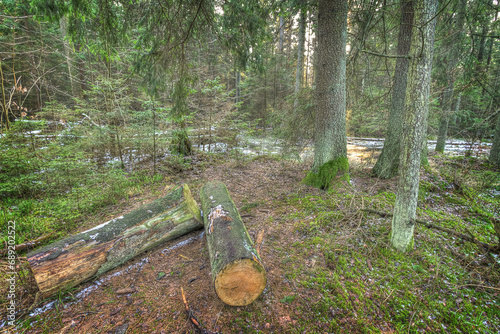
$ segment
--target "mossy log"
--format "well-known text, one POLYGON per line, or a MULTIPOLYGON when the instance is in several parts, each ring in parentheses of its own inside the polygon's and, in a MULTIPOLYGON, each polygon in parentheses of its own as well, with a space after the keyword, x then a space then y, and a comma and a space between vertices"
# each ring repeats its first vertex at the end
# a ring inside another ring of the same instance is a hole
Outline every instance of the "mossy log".
POLYGON ((73 287, 84 281, 98 276, 105 272, 122 264, 126 261, 162 243, 173 239, 203 227, 200 210, 193 198, 187 185, 183 185, 173 190, 164 196, 131 212, 83 232, 56 242, 28 254, 27 258, 42 296, 47 297, 59 291, 73 287))
POLYGON ((225 185, 217 180, 206 184, 201 188, 200 198, 202 205, 204 222, 213 278, 216 292, 220 299, 226 304, 234 306, 243 306, 252 303, 262 292, 266 285, 266 273, 260 257, 254 247, 246 229, 225 185))

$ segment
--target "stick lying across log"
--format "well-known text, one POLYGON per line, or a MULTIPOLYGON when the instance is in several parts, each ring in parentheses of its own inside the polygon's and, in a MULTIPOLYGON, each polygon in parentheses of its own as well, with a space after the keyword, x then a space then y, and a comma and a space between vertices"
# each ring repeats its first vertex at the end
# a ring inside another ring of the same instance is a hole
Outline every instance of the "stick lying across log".
POLYGON ((266 273, 259 256, 254 247, 246 229, 225 185, 221 182, 216 181, 205 184, 200 191, 200 198, 202 205, 204 222, 212 271, 216 292, 220 299, 228 305, 237 306, 243 306, 252 303, 262 292, 266 285, 266 273))
POLYGON ((165 196, 160 198, 129 213, 88 230, 46 246, 28 254, 27 258, 42 296, 47 297, 59 291, 69 288, 118 266, 141 253, 169 240, 179 237, 192 231, 203 227, 199 208, 193 198, 187 185, 183 185, 173 190, 165 196))

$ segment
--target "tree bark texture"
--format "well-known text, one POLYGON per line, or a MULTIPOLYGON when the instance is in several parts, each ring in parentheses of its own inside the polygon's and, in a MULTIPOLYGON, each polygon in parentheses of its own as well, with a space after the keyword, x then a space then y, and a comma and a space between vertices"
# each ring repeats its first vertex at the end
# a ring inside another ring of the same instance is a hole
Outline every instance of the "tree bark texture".
MULTIPOLYGON (((404 116, 404 112, 409 62, 409 58, 397 58, 394 75, 393 91, 386 138, 382 151, 372 171, 372 174, 382 179, 388 179, 393 177, 397 174, 399 161, 402 127, 404 116)), ((403 1, 401 4, 401 20, 398 37, 397 55, 404 56, 409 55, 411 45, 413 24, 414 16, 413 1, 403 1)))
POLYGON ((299 22, 298 44, 297 59, 296 74, 295 89, 294 93, 295 97, 294 102, 294 110, 297 111, 299 103, 299 94, 302 84, 304 73, 304 64, 305 36, 306 22, 307 10, 301 9, 300 13, 299 22))
POLYGON ((278 50, 281 55, 283 52, 284 34, 284 19, 281 15, 279 18, 279 46, 278 50))
POLYGON ((500 114, 498 115, 497 116, 496 127, 494 135, 492 147, 490 153, 489 160, 493 163, 500 166, 500 114))
POLYGON ((421 34, 414 30, 411 50, 412 58, 410 65, 405 107, 405 113, 400 151, 399 174, 392 224, 391 243, 396 249, 404 252, 412 248, 413 242, 414 221, 416 212, 419 182, 419 174, 421 153, 423 140, 427 127, 427 116, 428 110, 433 51, 434 51, 435 17, 437 6, 437 0, 426 0, 414 3, 416 22, 416 26, 420 27, 421 34))
POLYGON ((240 91, 240 87, 241 73, 239 69, 235 70, 235 103, 241 102, 239 101, 240 91))
POLYGON ((452 43, 450 52, 448 55, 449 58, 447 64, 445 72, 446 79, 446 85, 441 105, 440 125, 439 126, 437 141, 435 151, 443 153, 445 148, 449 121, 452 114, 452 102, 454 86, 458 71, 457 66, 459 62, 462 49, 463 30, 465 19, 465 12, 467 4, 467 0, 460 0, 459 6, 459 10, 455 24, 456 33, 452 35, 450 43, 452 43))
POLYGON ((32 270, 39 289, 45 298, 59 291, 73 287, 91 278, 99 275, 122 264, 126 261, 162 243, 203 227, 199 208, 193 199, 187 185, 183 185, 160 198, 131 212, 83 232, 56 242, 28 254, 27 258, 32 270))
POLYGON ((204 222, 213 278, 216 292, 219 297, 224 303, 234 306, 243 306, 252 303, 262 292, 266 285, 266 273, 258 253, 253 246, 247 231, 225 185, 218 181, 205 183, 201 190, 200 197, 202 205, 204 222))
POLYGON ((326 0, 320 0, 318 6, 318 46, 317 50, 318 56, 318 62, 316 76, 316 92, 317 106, 315 124, 315 144, 314 161, 311 172, 317 173, 322 165, 332 160, 340 158, 347 158, 346 121, 346 52, 347 30, 347 0, 332 1, 326 0))

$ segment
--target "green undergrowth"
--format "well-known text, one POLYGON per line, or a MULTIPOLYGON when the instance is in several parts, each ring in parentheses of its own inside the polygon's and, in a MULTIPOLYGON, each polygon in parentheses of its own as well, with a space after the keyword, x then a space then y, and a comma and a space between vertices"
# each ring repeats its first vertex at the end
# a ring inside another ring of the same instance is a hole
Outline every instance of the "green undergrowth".
MULTIPOLYGON (((144 196, 149 193, 158 194, 164 189, 165 178, 191 167, 192 158, 173 155, 167 159, 157 160, 155 175, 152 162, 146 159, 142 164, 126 169, 117 158, 112 159, 103 152, 96 154, 92 150, 97 147, 91 147, 86 137, 57 135, 58 131, 48 132, 45 122, 16 122, 10 132, 0 139, 0 230, 7 231, 8 221, 16 221, 15 243, 20 244, 51 234, 44 242, 49 242, 75 232, 76 230, 89 227, 87 222, 102 219, 98 218, 108 214, 116 215, 127 208, 112 208, 117 204, 125 202, 136 196, 144 196), (35 135, 26 135, 26 130, 39 131, 47 137, 35 137, 35 135)), ((7 234, 0 234, 0 249, 6 246, 7 234)), ((217 159, 213 157, 209 158, 210 162, 217 159)), ((202 161, 198 167, 203 168, 202 161)))
POLYGON ((434 161, 434 166, 427 169, 420 182, 419 197, 419 203, 420 213, 432 221, 438 221, 441 225, 455 229, 466 234, 472 234, 481 241, 495 245, 499 241, 495 234, 493 220, 500 218, 500 172, 486 160, 479 160, 475 158, 468 158, 460 157, 448 158, 441 156, 437 156, 434 161))
MULTIPOLYGON (((500 327, 500 301, 498 291, 500 262, 497 255, 487 256, 473 244, 464 242, 448 234, 416 225, 414 250, 404 254, 393 249, 390 245, 391 219, 358 210, 362 207, 392 213, 395 197, 394 193, 383 191, 368 194, 362 190, 357 192, 345 186, 344 191, 331 191, 310 195, 289 197, 286 203, 294 209, 284 220, 293 222, 295 234, 289 246, 279 247, 279 256, 285 259, 286 278, 297 288, 281 298, 283 302, 290 303, 297 308, 297 325, 293 332, 357 332, 376 333, 389 332, 406 333, 429 332, 460 333, 497 333, 500 327)), ((498 185, 485 164, 476 161, 475 172, 458 182, 447 163, 440 162, 437 167, 427 168, 422 178, 418 212, 420 218, 465 234, 472 233, 481 241, 493 244, 498 242, 488 217, 499 217, 499 196, 494 194, 498 185)))
POLYGON ((64 193, 53 196, 38 196, 34 198, 4 198, 0 204, 0 229, 6 230, 8 221, 15 221, 16 227, 16 244, 20 244, 48 234, 53 234, 52 239, 72 233, 96 213, 131 197, 141 195, 146 191, 154 189, 159 193, 162 184, 163 176, 159 175, 152 176, 147 173, 135 173, 131 175, 119 170, 111 170, 104 173, 100 173, 89 179, 69 189, 64 193))

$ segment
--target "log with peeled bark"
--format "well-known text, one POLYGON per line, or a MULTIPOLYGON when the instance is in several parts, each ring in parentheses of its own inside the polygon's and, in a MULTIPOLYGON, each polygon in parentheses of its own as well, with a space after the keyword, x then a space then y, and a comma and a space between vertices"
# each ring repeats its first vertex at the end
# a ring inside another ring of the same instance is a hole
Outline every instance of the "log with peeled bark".
POLYGON ((162 197, 131 212, 83 232, 58 241, 28 254, 27 259, 31 267, 40 292, 44 298, 58 292, 73 287, 120 265, 143 252, 163 243, 203 227, 200 210, 193 198, 187 184, 178 187, 162 197))
POLYGON ((202 205, 204 223, 210 258, 212 274, 217 295, 225 303, 232 306, 244 306, 249 304, 259 297, 266 285, 266 273, 258 253, 253 246, 247 231, 225 185, 218 181, 205 183, 201 190, 200 197, 202 205))

